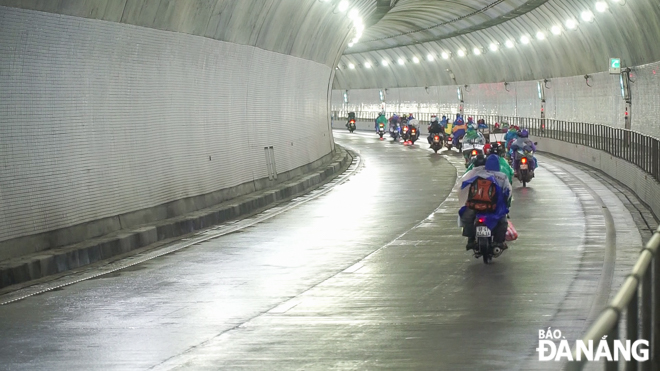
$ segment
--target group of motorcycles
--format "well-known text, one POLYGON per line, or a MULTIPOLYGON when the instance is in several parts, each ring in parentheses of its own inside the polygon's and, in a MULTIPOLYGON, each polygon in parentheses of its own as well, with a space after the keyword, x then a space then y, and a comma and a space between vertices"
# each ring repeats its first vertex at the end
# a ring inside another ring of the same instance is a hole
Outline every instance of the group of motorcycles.
MULTIPOLYGON (((454 133, 448 133, 444 130, 430 134, 429 139, 430 148, 437 154, 444 146, 450 151, 455 148, 462 154, 465 160, 465 167, 469 168, 480 155, 487 156, 491 154, 495 154, 507 160, 512 169, 507 170, 517 169, 513 174, 525 188, 534 176, 535 162, 533 148, 525 146, 512 152, 511 147, 515 140, 506 135, 506 130, 500 130, 497 125, 492 133, 484 124, 477 130, 480 134, 478 138, 473 135, 468 139, 458 131, 459 138, 454 142, 454 133)), ((482 257, 485 264, 491 262, 493 258, 501 255, 504 248, 494 243, 494 232, 488 225, 489 214, 478 214, 474 222, 476 236, 475 257, 482 257)), ((419 120, 403 118, 402 123, 390 122, 389 129, 386 129, 384 121, 377 124, 377 133, 382 140, 388 130, 394 141, 399 141, 399 138, 403 139, 404 143, 412 145, 419 139, 419 120)), ((355 118, 350 116, 347 126, 351 134, 355 129, 355 118)), ((514 228, 513 233, 517 234, 514 228)))
MULTIPOLYGON (((489 129, 480 129, 486 140, 493 147, 498 149, 498 155, 505 157, 511 166, 518 169, 514 176, 526 187, 534 176, 534 152, 528 149, 520 149, 514 153, 509 153, 506 142, 504 137, 505 133, 490 133, 489 129)), ((468 168, 475 160, 480 155, 486 155, 483 143, 467 140, 462 137, 454 144, 454 135, 441 132, 431 134, 430 148, 437 154, 444 146, 449 150, 456 148, 458 152, 462 153, 465 160, 465 167, 468 168)), ((401 124, 397 123, 391 124, 387 130, 384 123, 378 123, 377 133, 382 140, 389 129, 390 135, 394 141, 403 140, 405 145, 413 145, 419 138, 419 122, 415 118, 408 120, 404 119, 401 124)), ((348 116, 347 128, 352 134, 356 129, 356 119, 352 112, 348 116)))

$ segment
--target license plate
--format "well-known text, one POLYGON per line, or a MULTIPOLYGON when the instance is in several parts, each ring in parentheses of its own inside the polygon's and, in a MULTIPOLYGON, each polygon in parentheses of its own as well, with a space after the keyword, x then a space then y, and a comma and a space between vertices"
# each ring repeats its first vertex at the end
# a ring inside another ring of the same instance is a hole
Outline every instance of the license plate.
POLYGON ((476 237, 491 237, 491 231, 488 227, 484 226, 477 226, 476 231, 476 237))
POLYGON ((528 165, 526 164, 521 164, 520 167, 523 171, 524 170, 528 169, 528 165))

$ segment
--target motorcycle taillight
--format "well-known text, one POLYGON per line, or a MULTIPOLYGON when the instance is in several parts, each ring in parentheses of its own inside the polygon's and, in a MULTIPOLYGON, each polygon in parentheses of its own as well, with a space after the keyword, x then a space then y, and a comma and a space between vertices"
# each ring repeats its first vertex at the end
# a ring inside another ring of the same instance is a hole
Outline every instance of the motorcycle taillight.
POLYGON ((527 163, 527 158, 522 158, 521 161, 524 165, 525 164, 527 163))

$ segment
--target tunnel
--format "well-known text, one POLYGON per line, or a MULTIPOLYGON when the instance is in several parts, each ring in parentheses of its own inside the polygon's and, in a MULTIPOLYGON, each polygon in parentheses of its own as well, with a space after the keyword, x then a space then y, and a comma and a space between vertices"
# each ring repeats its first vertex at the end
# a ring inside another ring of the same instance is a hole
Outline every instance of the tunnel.
POLYGON ((0 370, 660 370, 660 87, 660 1, 651 0, 0 0, 0 370), (477 198, 484 185, 489 199, 477 198))

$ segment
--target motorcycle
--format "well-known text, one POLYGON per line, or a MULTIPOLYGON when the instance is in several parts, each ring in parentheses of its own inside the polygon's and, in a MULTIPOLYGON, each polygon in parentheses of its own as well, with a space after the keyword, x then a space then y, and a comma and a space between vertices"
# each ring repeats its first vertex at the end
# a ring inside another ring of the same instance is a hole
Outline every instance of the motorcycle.
POLYGON ((383 138, 385 131, 384 123, 379 123, 378 126, 378 133, 380 137, 380 139, 384 139, 383 138))
POLYGON ((453 134, 450 134, 448 137, 446 142, 445 145, 448 150, 451 150, 453 145, 453 134))
POLYGON ((417 128, 413 126, 414 127, 411 127, 409 132, 410 132, 409 140, 411 143, 411 145, 414 145, 415 141, 419 138, 419 134, 417 128))
POLYGON ((404 125, 401 130, 401 138, 406 142, 409 140, 410 136, 410 127, 406 125, 404 125))
POLYGON ((350 119, 347 124, 347 127, 350 133, 354 133, 352 132, 356 130, 356 124, 355 119, 350 119))
POLYGON ((397 141, 400 135, 399 129, 398 125, 393 125, 391 126, 390 127, 390 134, 393 139, 393 141, 397 141))
POLYGON ((442 135, 438 133, 434 133, 432 137, 431 147, 434 151, 436 153, 444 146, 443 139, 444 139, 442 135))
POLYGON ((532 151, 524 150, 518 150, 515 160, 517 164, 518 171, 516 174, 516 178, 523 183, 523 187, 526 187, 527 183, 531 181, 534 176, 534 165, 535 163, 533 153, 532 151))
POLYGON ((483 145, 479 144, 473 144, 465 143, 462 152, 465 159, 465 167, 468 168, 475 158, 480 154, 484 154, 483 145))
POLYGON ((492 216, 485 214, 477 214, 475 220, 476 236, 476 245, 474 249, 476 259, 477 258, 482 257, 484 264, 487 264, 491 262, 493 258, 499 257, 503 252, 502 248, 498 246, 494 246, 494 239, 493 232, 487 225, 487 219, 492 216))

